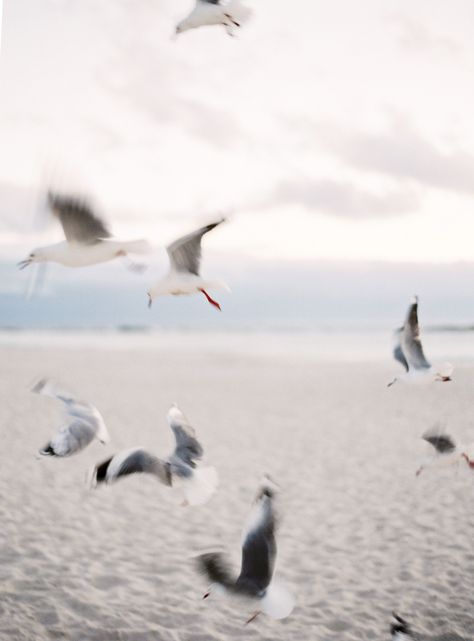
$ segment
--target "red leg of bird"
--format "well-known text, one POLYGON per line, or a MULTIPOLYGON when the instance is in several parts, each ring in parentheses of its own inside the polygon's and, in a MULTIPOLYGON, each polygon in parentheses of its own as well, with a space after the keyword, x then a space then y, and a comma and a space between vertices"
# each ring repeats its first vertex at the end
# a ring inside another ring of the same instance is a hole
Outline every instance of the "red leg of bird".
POLYGON ((247 625, 254 621, 261 612, 259 611, 255 611, 251 617, 246 621, 245 625, 247 625))
POLYGON ((211 298, 209 294, 203 289, 199 289, 205 296, 209 303, 218 309, 221 310, 221 307, 218 302, 211 298))

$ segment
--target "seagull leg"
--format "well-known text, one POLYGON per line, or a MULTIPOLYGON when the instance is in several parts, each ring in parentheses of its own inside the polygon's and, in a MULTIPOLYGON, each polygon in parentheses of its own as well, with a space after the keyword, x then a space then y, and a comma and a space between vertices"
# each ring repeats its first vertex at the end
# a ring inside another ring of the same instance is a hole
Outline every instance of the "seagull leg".
POLYGON ((210 296, 204 289, 200 288, 199 291, 203 293, 210 304, 217 308, 217 309, 221 310, 221 307, 218 302, 211 298, 210 296))
POLYGON ((424 468, 422 465, 416 472, 416 476, 418 477, 420 475, 424 468))
POLYGON ((257 617, 261 612, 262 611, 256 610, 252 615, 245 623, 245 625, 247 625, 256 619, 257 617))
POLYGON ((392 381, 387 384, 387 387, 391 387, 397 380, 397 378, 394 378, 392 381))

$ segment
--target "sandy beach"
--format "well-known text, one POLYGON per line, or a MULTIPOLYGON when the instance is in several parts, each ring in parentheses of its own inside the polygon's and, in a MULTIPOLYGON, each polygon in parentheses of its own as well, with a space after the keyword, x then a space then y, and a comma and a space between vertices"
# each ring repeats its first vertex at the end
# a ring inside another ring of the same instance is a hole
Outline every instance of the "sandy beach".
POLYGON ((73 641, 222 641, 230 639, 273 641, 356 641, 389 639, 390 614, 394 609, 408 619, 423 640, 470 641, 474 638, 474 476, 464 469, 432 470, 416 479, 414 473, 430 449, 418 437, 437 420, 445 421, 454 434, 464 438, 472 425, 473 364, 457 365, 452 384, 423 387, 385 386, 398 371, 396 363, 321 363, 317 359, 194 349, 190 354, 172 344, 161 350, 1 346, 0 356, 3 367, 1 394, 2 427, 0 593, 0 640, 42 641, 58 639, 73 641), (222 547, 239 564, 241 530, 260 478, 266 471, 282 485, 276 578, 295 593, 297 604, 290 618, 276 622, 262 616, 245 628, 251 605, 201 598, 208 585, 194 570, 192 556, 201 550, 222 547), (207 461, 219 468, 220 490, 205 507, 183 509, 153 478, 137 477, 91 492, 84 483, 87 472, 96 463, 122 448, 141 444, 164 456, 174 443, 164 417, 169 406, 177 400, 204 444, 207 461), (95 442, 79 455, 63 460, 37 457, 37 451, 50 438, 60 423, 60 409, 53 400, 31 394, 27 386, 38 376, 51 375, 102 411, 113 440, 106 447, 95 442))

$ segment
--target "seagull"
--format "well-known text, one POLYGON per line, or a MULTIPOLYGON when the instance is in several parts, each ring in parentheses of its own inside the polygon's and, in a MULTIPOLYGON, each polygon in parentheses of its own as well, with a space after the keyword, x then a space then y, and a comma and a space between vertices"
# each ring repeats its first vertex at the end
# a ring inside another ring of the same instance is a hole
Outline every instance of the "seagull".
POLYGON ((391 623, 390 629, 392 641, 411 641, 414 639, 412 630, 409 624, 401 617, 395 613, 391 614, 395 620, 395 621, 391 623))
POLYGON ((230 36, 234 36, 234 32, 236 28, 240 28, 242 23, 248 19, 252 13, 250 9, 242 4, 241 0, 196 0, 195 6, 189 15, 177 24, 176 29, 177 35, 187 30, 203 26, 218 25, 223 25, 230 36))
POLYGON ((32 391, 58 400, 64 403, 68 422, 60 428, 57 434, 38 452, 42 455, 47 456, 67 457, 79 452, 96 438, 104 444, 111 440, 104 421, 98 410, 93 405, 74 399, 68 392, 59 391, 51 379, 43 378, 32 387, 32 391))
POLYGON ((214 467, 197 467, 196 460, 200 460, 203 455, 203 449, 195 435, 195 431, 177 405, 173 405, 167 415, 167 419, 176 439, 176 445, 172 454, 165 460, 159 458, 140 447, 134 448, 120 452, 109 458, 96 466, 92 475, 92 485, 112 483, 125 476, 137 473, 154 474, 162 484, 179 490, 184 498, 182 506, 201 505, 207 502, 217 489, 218 481, 217 472, 214 467))
POLYGON ((151 307, 153 300, 157 297, 163 295, 187 295, 202 293, 210 304, 221 310, 219 303, 212 298, 206 290, 212 288, 229 289, 227 285, 221 281, 209 281, 202 278, 199 273, 201 257, 201 241, 203 236, 227 219, 223 219, 200 228, 193 232, 178 239, 167 247, 167 251, 170 262, 170 269, 167 275, 150 288, 148 292, 149 302, 147 306, 151 307))
POLYGON ((248 598, 257 603, 257 608, 245 624, 250 623, 262 612, 274 619, 282 619, 289 616, 294 606, 294 598, 283 586, 276 585, 272 581, 277 550, 275 537, 276 521, 274 510, 274 497, 277 487, 268 477, 264 477, 243 535, 242 556, 240 573, 236 579, 220 553, 213 552, 197 556, 198 569, 211 581, 211 585, 203 598, 207 599, 213 590, 219 593, 238 595, 248 598))
POLYGON ((449 434, 441 432, 439 428, 435 427, 423 434, 422 438, 433 446, 436 453, 436 457, 426 464, 420 466, 415 475, 419 476, 426 467, 443 467, 458 463, 464 459, 471 470, 474 469, 474 443, 467 445, 458 445, 455 441, 449 434))
POLYGON ((420 333, 418 319, 418 297, 416 296, 411 300, 406 319, 405 324, 395 332, 396 343, 393 353, 394 358, 405 368, 406 372, 394 378, 388 385, 389 387, 398 381, 408 383, 426 383, 434 381, 439 381, 444 382, 451 381, 451 375, 454 367, 449 363, 444 363, 439 369, 434 369, 425 357, 420 337, 420 333))
MULTIPOLYGON (((101 220, 86 202, 77 198, 48 192, 48 205, 54 217, 58 219, 63 229, 66 240, 47 246, 34 249, 26 258, 18 263, 18 268, 23 269, 33 263, 55 262, 68 267, 81 267, 93 265, 109 261, 117 257, 127 257, 131 253, 143 254, 151 251, 151 247, 146 240, 120 241, 113 238, 105 222, 101 220)), ((143 271, 143 266, 132 263, 128 265, 133 271, 143 271)))

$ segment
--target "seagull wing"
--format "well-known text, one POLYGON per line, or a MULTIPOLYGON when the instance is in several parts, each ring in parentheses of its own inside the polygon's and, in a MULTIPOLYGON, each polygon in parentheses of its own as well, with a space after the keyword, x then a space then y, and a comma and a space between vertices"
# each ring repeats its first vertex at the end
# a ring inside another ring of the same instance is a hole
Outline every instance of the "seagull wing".
POLYGON ((226 220, 224 218, 219 221, 209 224, 185 236, 178 239, 168 246, 167 249, 172 269, 179 272, 188 272, 195 275, 199 275, 199 270, 201 258, 201 239, 207 233, 226 220))
POLYGON ((402 327, 395 330, 395 342, 393 350, 393 355, 396 360, 408 371, 409 367, 408 363, 404 355, 401 345, 401 341, 402 335, 404 328, 402 327))
POLYGON ((441 433, 435 429, 433 429, 428 431, 423 434, 422 438, 433 446, 436 450, 438 454, 447 454, 453 452, 456 448, 456 444, 454 440, 450 435, 441 433))
POLYGON ((98 410, 92 405, 74 398, 69 392, 59 389, 51 379, 43 378, 38 381, 30 390, 36 393, 41 394, 60 401, 64 404, 65 413, 67 417, 87 423, 93 430, 98 439, 104 443, 110 440, 109 434, 102 416, 98 410))
POLYGON ((415 297, 408 310, 407 316, 401 336, 401 349, 410 368, 419 369, 428 369, 432 366, 427 360, 424 354, 420 337, 420 333, 418 319, 418 299, 415 297))
POLYGON ((197 568, 202 574, 206 576, 211 583, 215 583, 225 587, 227 590, 234 591, 236 590, 236 578, 231 569, 228 563, 220 553, 207 553, 198 556, 196 559, 197 568))
POLYGON ((49 191, 48 198, 50 208, 54 216, 56 216, 61 224, 67 241, 88 244, 94 244, 105 238, 109 238, 111 234, 106 225, 92 210, 87 203, 77 198, 55 194, 49 191))
POLYGON ((273 493, 264 489, 261 493, 250 516, 244 536, 242 551, 241 571, 236 584, 240 590, 257 596, 261 594, 270 584, 273 574, 276 555, 276 547, 275 534, 276 522, 273 507, 273 493))
POLYGON ((195 436, 195 430, 189 423, 187 419, 177 406, 173 405, 170 409, 167 416, 168 422, 174 434, 176 442, 176 446, 172 456, 174 461, 178 460, 193 468, 195 467, 195 460, 201 459, 203 455, 203 448, 195 436))
POLYGON ((141 448, 135 448, 133 449, 120 452, 97 465, 94 471, 94 477, 97 482, 112 482, 123 476, 139 473, 146 473, 155 475, 163 484, 171 486, 171 477, 168 464, 141 448))

